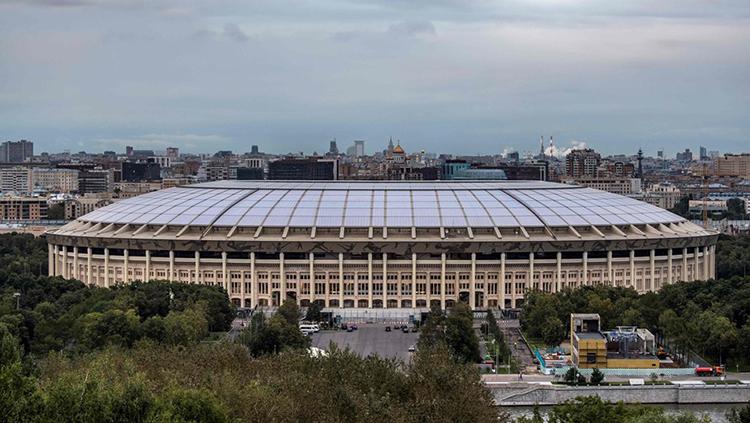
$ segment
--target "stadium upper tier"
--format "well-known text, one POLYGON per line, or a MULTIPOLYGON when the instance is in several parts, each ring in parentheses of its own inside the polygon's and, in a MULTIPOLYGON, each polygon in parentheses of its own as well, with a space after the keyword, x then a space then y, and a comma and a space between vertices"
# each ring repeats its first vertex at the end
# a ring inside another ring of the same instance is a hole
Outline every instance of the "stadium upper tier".
POLYGON ((156 191, 114 203, 79 218, 77 223, 182 227, 272 228, 512 228, 565 228, 613 226, 687 224, 685 219, 668 211, 634 199, 611 193, 569 185, 535 181, 440 182, 348 182, 218 181, 156 191))

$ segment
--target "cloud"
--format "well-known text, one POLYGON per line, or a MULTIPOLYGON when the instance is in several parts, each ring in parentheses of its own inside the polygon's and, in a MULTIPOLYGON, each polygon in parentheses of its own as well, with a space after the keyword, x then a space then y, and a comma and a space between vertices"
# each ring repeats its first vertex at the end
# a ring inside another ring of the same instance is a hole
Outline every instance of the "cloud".
POLYGON ((432 22, 425 20, 412 20, 410 21, 404 21, 390 25, 388 29, 389 33, 401 36, 407 36, 411 37, 421 35, 436 35, 436 29, 432 22))
POLYGON ((207 29, 199 29, 193 33, 194 38, 203 39, 227 40, 242 43, 247 42, 251 38, 246 32, 244 32, 240 26, 234 23, 226 23, 221 30, 207 29))
POLYGON ((575 140, 571 140, 568 147, 561 148, 554 144, 554 142, 552 146, 548 145, 545 148, 545 154, 548 156, 552 156, 560 158, 564 157, 574 150, 582 150, 587 148, 587 143, 584 141, 575 140))

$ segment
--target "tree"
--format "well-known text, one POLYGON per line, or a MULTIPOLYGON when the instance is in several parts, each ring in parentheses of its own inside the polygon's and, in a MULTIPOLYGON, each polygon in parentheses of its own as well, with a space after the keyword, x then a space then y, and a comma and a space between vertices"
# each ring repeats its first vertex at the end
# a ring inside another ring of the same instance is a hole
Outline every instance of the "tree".
POLYGON ((208 333, 208 324, 202 307, 195 305, 183 311, 171 311, 163 320, 165 336, 164 340, 173 345, 187 345, 195 343, 205 337, 208 333))
POLYGON ((590 377, 590 380, 591 384, 598 385, 604 380, 604 373, 599 370, 598 368, 594 368, 590 377))
POLYGON ((322 309, 321 305, 317 302, 312 302, 308 308, 306 313, 305 320, 312 322, 320 322, 322 319, 322 309))
POLYGON ((543 342, 548 345, 555 346, 559 344, 563 340, 565 336, 565 332, 564 325, 557 316, 551 315, 545 319, 541 333, 543 342))
POLYGON ((275 354, 285 350, 303 349, 309 347, 310 339, 301 332, 297 324, 290 324, 288 320, 281 314, 277 312, 272 318, 267 320, 263 313, 255 313, 252 318, 249 327, 243 330, 240 335, 240 342, 247 347, 251 355, 258 357, 271 354, 275 354))
POLYGON ((284 319, 288 324, 292 325, 297 326, 302 315, 302 314, 297 304, 294 300, 286 299, 278 309, 276 313, 284 319))
POLYGON ((467 363, 478 362, 481 360, 479 346, 479 341, 476 333, 473 328, 473 314, 470 308, 465 303, 457 303, 451 310, 445 321, 445 339, 448 346, 452 351, 455 358, 461 362, 467 363))
POLYGON ((428 316, 421 326, 419 340, 420 349, 437 346, 445 343, 445 314, 439 305, 433 305, 428 316))
POLYGON ((744 407, 740 408, 734 408, 729 411, 726 416, 729 423, 750 423, 750 403, 744 407))
POLYGON ((47 218, 51 220, 65 220, 65 207, 63 203, 57 203, 48 207, 47 212, 47 218))
POLYGON ((222 423, 231 421, 228 413, 224 406, 219 402, 214 393, 205 389, 183 389, 175 388, 164 395, 157 403, 148 420, 150 422, 191 422, 222 423))

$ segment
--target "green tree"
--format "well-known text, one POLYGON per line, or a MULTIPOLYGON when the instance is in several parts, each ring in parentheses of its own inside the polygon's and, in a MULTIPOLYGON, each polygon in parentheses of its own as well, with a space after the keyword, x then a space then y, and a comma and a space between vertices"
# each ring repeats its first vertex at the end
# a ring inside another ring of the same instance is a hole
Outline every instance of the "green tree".
POLYGON ((231 421, 228 412, 224 406, 216 397, 214 393, 205 389, 179 389, 175 388, 167 393, 159 399, 154 409, 147 419, 148 423, 169 422, 189 422, 222 423, 231 421))
POLYGON ((551 315, 545 319, 541 333, 542 339, 547 345, 554 346, 558 345, 565 337, 565 332, 564 325, 557 316, 551 315))
POLYGON ((594 368, 590 377, 590 380, 591 384, 597 385, 601 384, 605 377, 603 372, 597 368, 594 368))
POLYGON ((420 329, 420 334, 418 342, 420 346, 420 349, 437 346, 445 343, 445 314, 439 305, 433 305, 430 310, 430 312, 420 329))
POLYGON ((164 340, 168 343, 175 345, 187 345, 195 343, 204 338, 208 333, 208 324, 205 317, 204 307, 195 305, 183 311, 172 311, 163 319, 163 323, 165 336, 164 340))
POLYGON ((277 310, 276 314, 283 318, 287 323, 291 325, 298 326, 302 314, 295 300, 286 299, 282 304, 277 310))
POLYGON ((734 408, 729 411, 726 416, 729 423, 750 423, 750 403, 744 407, 738 408, 734 408))
POLYGON ((470 308, 466 304, 458 303, 450 311, 445 321, 445 339, 447 344, 453 352, 456 359, 466 363, 477 362, 481 360, 479 346, 479 341, 476 333, 473 327, 473 314, 470 308))
POLYGON ((320 304, 316 302, 312 302, 308 308, 306 313, 305 320, 312 322, 318 322, 322 321, 322 308, 320 304))
POLYGON ((308 348, 310 344, 310 339, 302 333, 296 323, 292 324, 281 314, 277 312, 271 319, 266 319, 263 313, 255 313, 252 318, 249 326, 240 333, 240 342, 247 347, 251 355, 257 357, 281 352, 285 350, 291 350, 308 348))

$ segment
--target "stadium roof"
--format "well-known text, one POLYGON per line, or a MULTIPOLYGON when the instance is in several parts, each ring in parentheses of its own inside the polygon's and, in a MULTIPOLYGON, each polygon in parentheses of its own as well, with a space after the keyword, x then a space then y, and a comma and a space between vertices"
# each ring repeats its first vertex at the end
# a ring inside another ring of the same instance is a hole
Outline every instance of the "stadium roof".
POLYGON ((284 227, 359 228, 385 227, 394 228, 500 228, 568 227, 684 223, 683 218, 658 207, 616 194, 570 185, 531 181, 395 182, 373 182, 217 181, 162 190, 119 201, 81 217, 78 221, 108 224, 233 227, 284 227))

